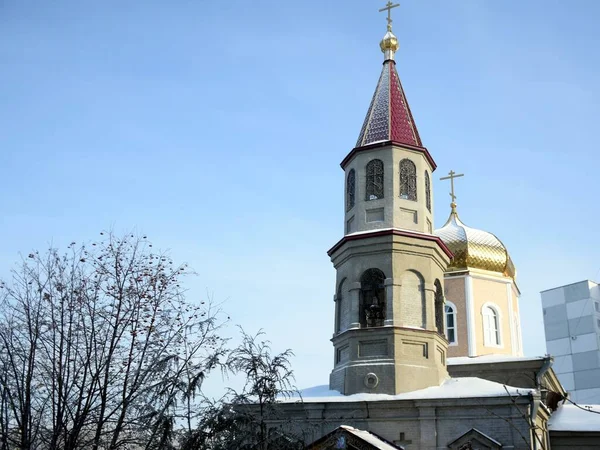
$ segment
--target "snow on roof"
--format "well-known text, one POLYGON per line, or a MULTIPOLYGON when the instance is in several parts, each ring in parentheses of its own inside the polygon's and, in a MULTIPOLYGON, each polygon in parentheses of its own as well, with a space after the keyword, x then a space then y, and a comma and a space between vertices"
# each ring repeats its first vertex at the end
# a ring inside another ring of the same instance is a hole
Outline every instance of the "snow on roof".
POLYGON ((349 233, 345 235, 346 237, 350 236, 354 236, 373 233, 376 232, 382 232, 396 230, 403 231, 407 231, 411 233, 424 235, 431 236, 431 234, 410 229, 394 227, 386 227, 384 228, 372 229, 360 231, 349 233))
POLYGON ((501 443, 490 436, 475 428, 472 429, 492 442, 498 445, 498 446, 502 446, 502 444, 501 443))
POLYGON ((474 364, 493 363, 516 362, 542 360, 546 358, 545 356, 527 357, 519 357, 503 355, 482 355, 484 356, 468 357, 455 357, 447 359, 447 365, 459 365, 474 364))
POLYGON ((590 432, 593 431, 600 432, 600 405, 579 405, 587 410, 581 409, 574 405, 566 404, 559 407, 557 411, 553 413, 548 422, 548 427, 550 431, 577 431, 581 432, 586 431, 590 432))
POLYGON ((357 429, 350 426, 345 425, 341 425, 341 429, 342 428, 363 440, 378 449, 383 450, 397 450, 402 447, 400 447, 393 445, 383 440, 377 436, 367 431, 357 429))
MULTIPOLYGON (((507 386, 495 382, 473 377, 464 377, 462 378, 449 378, 440 385, 419 390, 396 395, 363 393, 350 395, 343 395, 337 391, 329 390, 327 386, 317 386, 300 391, 303 403, 334 402, 386 401, 395 400, 449 399, 454 398, 505 397, 510 394, 514 396, 527 395, 535 390, 531 389, 524 389, 507 386)), ((299 396, 279 399, 285 403, 291 403, 299 401, 299 396)))

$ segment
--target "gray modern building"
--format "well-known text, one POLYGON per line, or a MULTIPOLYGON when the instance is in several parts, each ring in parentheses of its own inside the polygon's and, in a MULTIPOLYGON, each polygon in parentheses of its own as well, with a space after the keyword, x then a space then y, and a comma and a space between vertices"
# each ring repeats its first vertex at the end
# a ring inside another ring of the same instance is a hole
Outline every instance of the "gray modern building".
POLYGON ((592 281, 587 280, 559 287, 541 292, 547 350, 555 359, 553 367, 565 389, 570 393, 570 398, 577 403, 588 404, 600 403, 600 285, 592 281))

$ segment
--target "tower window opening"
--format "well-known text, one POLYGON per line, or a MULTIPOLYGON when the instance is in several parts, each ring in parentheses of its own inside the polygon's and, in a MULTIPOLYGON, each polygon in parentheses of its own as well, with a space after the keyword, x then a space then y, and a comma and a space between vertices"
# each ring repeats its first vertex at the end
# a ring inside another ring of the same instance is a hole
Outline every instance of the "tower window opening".
POLYGON ((346 285, 346 279, 343 279, 339 284, 336 296, 336 309, 335 332, 338 333, 344 331, 349 328, 349 304, 347 296, 346 285))
POLYGON ((500 346, 500 334, 499 321, 498 314, 496 310, 490 306, 485 306, 482 311, 483 315, 484 341, 484 345, 489 346, 500 346))
POLYGON ((346 211, 352 209, 355 204, 355 170, 351 169, 348 174, 346 182, 346 211))
POLYGON ((381 270, 372 268, 364 272, 361 278, 361 283, 359 319, 361 327, 378 327, 384 325, 386 309, 385 292, 385 275, 381 270))
POLYGON ((417 185, 416 166, 411 160, 407 159, 400 160, 400 197, 404 199, 415 201, 417 200, 417 185))
POLYGON ((442 286, 440 281, 437 278, 434 283, 435 291, 435 321, 436 327, 438 334, 443 335, 444 333, 444 298, 442 286))
POLYGON ((447 339, 450 344, 454 344, 457 342, 456 335, 456 308, 452 303, 447 303, 444 308, 445 316, 445 326, 446 324, 445 334, 447 339))
POLYGON ((370 161, 366 166, 366 201, 384 198, 384 166, 381 160, 376 159, 370 161))
POLYGON ((425 171, 425 190, 426 202, 426 206, 429 212, 431 212, 431 192, 430 177, 427 171, 425 171))

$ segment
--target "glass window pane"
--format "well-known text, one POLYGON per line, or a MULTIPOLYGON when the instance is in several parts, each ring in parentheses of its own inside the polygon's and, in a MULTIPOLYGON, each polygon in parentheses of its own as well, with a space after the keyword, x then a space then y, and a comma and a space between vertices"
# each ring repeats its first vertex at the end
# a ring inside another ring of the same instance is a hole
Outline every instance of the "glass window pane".
POLYGON ((448 336, 448 340, 450 343, 454 343, 455 341, 455 333, 454 329, 449 329, 447 330, 448 336))

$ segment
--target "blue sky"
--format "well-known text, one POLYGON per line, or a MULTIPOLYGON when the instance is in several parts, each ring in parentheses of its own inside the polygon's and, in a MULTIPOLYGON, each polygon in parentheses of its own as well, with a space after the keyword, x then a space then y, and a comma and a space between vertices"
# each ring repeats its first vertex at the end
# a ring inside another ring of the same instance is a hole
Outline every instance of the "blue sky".
MULTIPOLYGON (((93 239, 102 228, 146 233, 159 248, 170 249, 175 260, 189 262, 199 275, 189 282, 191 300, 213 294, 236 322, 251 332, 263 328, 277 350, 291 347, 299 386, 326 384, 332 365, 334 271, 326 252, 343 234, 343 173, 338 164, 354 145, 380 72, 382 56, 377 45, 385 31, 384 0, 223 1, 5 0, 0 4, 0 206, 0 274, 6 275, 21 252, 93 239)), ((518 269, 525 354, 545 354, 539 291, 583 279, 599 280, 598 129, 600 98, 598 57, 600 1, 405 0, 395 12, 394 30, 400 41, 397 67, 422 138, 438 165, 434 183, 436 226, 442 226, 449 212, 448 186, 437 180, 451 169, 467 174, 456 182, 460 217, 468 225, 494 232, 507 245, 518 269)))

